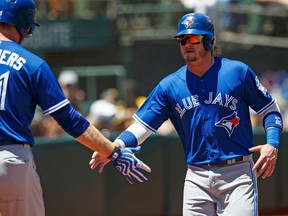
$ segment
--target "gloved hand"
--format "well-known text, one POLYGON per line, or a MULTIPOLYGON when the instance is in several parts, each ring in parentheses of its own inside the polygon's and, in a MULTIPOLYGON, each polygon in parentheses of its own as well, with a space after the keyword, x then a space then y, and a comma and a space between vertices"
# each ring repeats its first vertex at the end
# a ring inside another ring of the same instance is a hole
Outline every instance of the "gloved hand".
POLYGON ((140 152, 141 148, 139 145, 138 147, 132 148, 133 147, 125 148, 121 148, 117 150, 108 158, 112 161, 114 166, 122 173, 130 184, 133 184, 134 182, 133 178, 139 181, 139 182, 143 182, 144 180, 148 180, 147 172, 150 173, 151 171, 150 167, 149 167, 135 156, 134 154, 140 152))

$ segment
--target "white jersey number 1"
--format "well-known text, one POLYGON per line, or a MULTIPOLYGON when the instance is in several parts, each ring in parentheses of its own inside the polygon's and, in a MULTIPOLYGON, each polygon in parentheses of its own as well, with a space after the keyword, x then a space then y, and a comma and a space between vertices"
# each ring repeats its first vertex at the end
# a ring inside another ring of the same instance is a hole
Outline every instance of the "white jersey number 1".
POLYGON ((9 73, 11 72, 8 71, 4 73, 5 74, 0 75, 0 110, 5 110, 5 103, 6 93, 8 82, 9 73))

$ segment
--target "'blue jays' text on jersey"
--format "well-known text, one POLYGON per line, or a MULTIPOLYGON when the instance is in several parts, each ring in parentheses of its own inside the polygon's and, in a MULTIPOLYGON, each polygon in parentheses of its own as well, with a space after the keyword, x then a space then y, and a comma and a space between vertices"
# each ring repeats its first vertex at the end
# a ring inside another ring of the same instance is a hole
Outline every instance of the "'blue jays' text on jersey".
POLYGON ((16 43, 5 41, 0 41, 0 140, 12 140, 25 143, 34 144, 33 137, 29 127, 33 119, 36 106, 38 104, 42 109, 44 114, 50 114, 58 110, 69 103, 50 68, 43 60, 16 43))
POLYGON ((169 75, 158 84, 148 97, 144 103, 134 115, 134 119, 148 129, 154 132, 160 127, 163 122, 170 118, 182 142, 184 149, 187 164, 200 164, 215 163, 239 156, 251 154, 248 149, 253 146, 253 135, 249 111, 249 106, 260 115, 272 106, 276 102, 260 83, 257 77, 250 67, 241 62, 217 57, 213 66, 201 77, 199 77, 188 71, 187 66, 182 67, 177 71, 169 75))

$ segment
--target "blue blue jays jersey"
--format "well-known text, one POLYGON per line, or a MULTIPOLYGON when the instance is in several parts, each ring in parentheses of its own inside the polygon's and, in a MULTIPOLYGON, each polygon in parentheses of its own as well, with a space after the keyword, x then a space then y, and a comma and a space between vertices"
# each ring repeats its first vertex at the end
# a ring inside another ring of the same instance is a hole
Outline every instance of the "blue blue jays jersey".
POLYGON ((33 136, 29 128, 34 116, 36 105, 40 106, 44 114, 50 114, 58 110, 69 103, 50 68, 45 61, 30 52, 16 43, 5 41, 0 41, 0 140, 12 140, 25 143, 34 144, 33 136))
POLYGON ((275 101, 267 91, 261 84, 255 74, 249 66, 241 62, 224 58, 216 57, 213 66, 201 77, 198 76, 188 71, 187 66, 185 66, 161 80, 134 115, 134 119, 146 128, 155 133, 162 123, 169 118, 173 124, 180 138, 184 148, 186 162, 189 164, 199 164, 216 163, 233 158, 238 156, 251 154, 248 149, 253 146, 253 134, 249 111, 249 106, 260 115, 274 105, 275 101))

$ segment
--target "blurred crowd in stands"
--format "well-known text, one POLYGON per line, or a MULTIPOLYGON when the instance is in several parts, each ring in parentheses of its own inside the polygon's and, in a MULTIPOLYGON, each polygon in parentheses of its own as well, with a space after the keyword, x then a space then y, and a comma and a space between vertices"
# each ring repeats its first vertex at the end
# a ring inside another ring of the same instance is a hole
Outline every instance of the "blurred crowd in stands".
POLYGON ((36 2, 39 13, 39 17, 51 20, 60 19, 65 19, 78 18, 89 19, 95 16, 108 15, 110 10, 114 8, 110 6, 114 4, 112 0, 35 0, 36 2))
POLYGON ((201 12, 207 14, 215 20, 218 20, 217 26, 223 30, 227 30, 242 33, 271 35, 283 37, 288 34, 287 18, 288 8, 288 0, 196 0, 107 0, 35 0, 39 10, 39 19, 55 20, 76 19, 92 19, 96 17, 103 16, 115 19, 119 30, 124 30, 128 32, 132 30, 141 28, 146 29, 157 29, 173 27, 174 28, 179 18, 183 13, 188 11, 201 12), (155 7, 162 11, 160 12, 155 11, 155 7))

